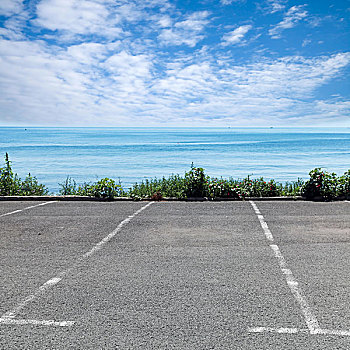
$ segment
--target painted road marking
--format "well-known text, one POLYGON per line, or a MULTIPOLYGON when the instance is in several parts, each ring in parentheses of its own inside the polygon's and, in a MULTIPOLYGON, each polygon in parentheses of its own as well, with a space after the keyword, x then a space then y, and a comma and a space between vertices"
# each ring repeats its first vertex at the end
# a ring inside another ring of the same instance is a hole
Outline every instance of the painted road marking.
POLYGON ((46 205, 48 204, 58 202, 56 201, 51 201, 43 203, 42 203, 35 205, 24 208, 20 210, 16 210, 8 213, 2 214, 1 213, 0 217, 2 217, 14 214, 30 209, 37 207, 46 205))
POLYGON ((61 278, 55 277, 46 282, 41 286, 32 294, 30 295, 16 306, 14 309, 3 314, 1 318, 8 319, 14 318, 18 312, 24 308, 28 303, 32 301, 37 297, 42 294, 48 289, 55 285, 61 281, 61 278))
POLYGON ((129 222, 137 215, 147 208, 149 206, 155 202, 150 202, 135 212, 134 214, 130 215, 119 224, 116 229, 104 238, 98 243, 88 252, 83 255, 84 258, 87 258, 99 250, 107 243, 120 231, 123 226, 129 222))
MULTIPOLYGON (((61 281, 63 277, 73 270, 80 262, 86 259, 95 253, 103 247, 107 243, 119 232, 123 226, 129 222, 133 218, 144 210, 155 202, 150 202, 122 221, 113 232, 108 235, 99 242, 89 251, 83 255, 71 266, 61 272, 56 276, 52 278, 46 282, 34 291, 34 293, 30 295, 22 301, 15 307, 11 310, 2 315, 0 319, 2 324, 9 322, 6 324, 27 324, 25 323, 17 322, 18 321, 31 321, 29 320, 17 320, 14 322, 12 322, 18 313, 29 303, 40 296, 42 296, 47 290, 56 285, 61 281)), ((29 324, 35 324, 36 321, 38 325, 45 325, 46 321, 42 321, 30 320, 34 322, 29 324)), ((58 323, 71 326, 73 321, 65 321, 63 323, 58 321, 58 323)), ((49 326, 51 321, 47 321, 49 326)))
POLYGON ((256 213, 262 228, 263 228, 264 232, 265 235, 268 240, 272 242, 274 241, 273 235, 272 234, 268 227, 267 223, 265 221, 263 216, 262 216, 260 211, 256 204, 252 201, 250 201, 251 204, 255 212, 256 213))
POLYGON ((301 289, 292 272, 288 267, 286 262, 278 246, 274 244, 271 244, 270 247, 273 251, 277 259, 282 272, 285 276, 288 285, 294 297, 297 301, 300 307, 305 319, 307 326, 311 333, 316 331, 320 329, 320 327, 315 315, 314 315, 303 294, 301 289))
MULTIPOLYGON (((310 334, 309 329, 287 328, 280 328, 260 327, 257 327, 253 328, 248 328, 249 332, 254 333, 263 333, 267 332, 271 333, 288 334, 305 333, 310 334)), ((316 335, 327 335, 346 336, 350 336, 350 331, 337 330, 325 329, 320 329, 315 332, 311 334, 316 335)))
POLYGON ((309 329, 288 328, 282 328, 260 327, 256 327, 254 328, 248 328, 249 332, 254 333, 263 333, 267 332, 274 333, 285 333, 289 334, 304 333, 309 333, 309 329))
MULTIPOLYGON (((350 336, 350 331, 325 330, 320 328, 318 321, 307 301, 299 285, 292 272, 288 267, 286 261, 279 248, 276 244, 269 244, 277 260, 282 273, 285 277, 292 294, 298 303, 305 320, 309 334, 322 334, 343 335, 350 336)), ((249 201, 253 208, 257 216, 264 231, 265 236, 268 241, 274 242, 274 238, 264 218, 256 204, 252 201, 249 201)), ((275 328, 258 327, 254 328, 250 328, 249 331, 257 333, 260 332, 291 333, 297 333, 302 331, 295 328, 275 328), (282 332, 281 330, 288 330, 282 332)))
POLYGON ((0 319, 0 324, 11 325, 25 325, 46 326, 51 326, 68 327, 73 326, 75 322, 73 321, 60 321, 62 322, 51 320, 39 320, 21 319, 1 318, 0 319))

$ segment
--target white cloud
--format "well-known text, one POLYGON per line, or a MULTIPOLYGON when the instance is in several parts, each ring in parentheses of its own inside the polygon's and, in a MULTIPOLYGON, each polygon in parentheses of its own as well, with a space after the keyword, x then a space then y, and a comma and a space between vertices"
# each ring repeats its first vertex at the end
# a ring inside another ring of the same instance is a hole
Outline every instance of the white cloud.
POLYGON ((189 30, 198 32, 202 31, 209 22, 207 18, 209 16, 209 12, 207 11, 199 11, 201 12, 196 12, 188 16, 186 20, 175 23, 175 27, 184 29, 185 30, 189 30))
POLYGON ((104 64, 107 69, 118 76, 137 77, 149 77, 152 64, 151 59, 145 55, 132 55, 124 51, 119 53, 111 56, 106 60, 104 64))
MULTIPOLYGON (((160 6, 167 7, 167 1, 133 1, 121 0, 117 2, 109 0, 42 0, 37 6, 37 18, 32 22, 37 26, 46 28, 53 31, 57 31, 63 41, 71 41, 75 39, 77 35, 91 35, 91 34, 110 39, 120 38, 124 34, 123 25, 126 23, 137 23, 143 20, 152 20, 146 14, 145 9, 154 6, 160 6)), ((58 35, 55 33, 57 41, 58 35)))
POLYGON ((208 18, 209 14, 207 11, 199 11, 201 12, 196 12, 188 16, 185 20, 176 22, 172 28, 163 29, 159 35, 158 38, 162 44, 167 45, 180 45, 184 44, 192 47, 196 46, 197 43, 205 37, 202 33, 209 22, 208 18))
POLYGON ((158 19, 158 23, 160 27, 166 28, 167 27, 171 27, 172 23, 172 21, 170 17, 166 15, 158 19))
POLYGON ((284 10, 285 6, 285 3, 288 1, 286 0, 267 0, 267 3, 269 8, 269 12, 272 13, 273 13, 284 10))
POLYGON ((3 28, 0 27, 0 36, 12 40, 21 40, 25 39, 25 36, 23 32, 23 18, 19 16, 13 16, 5 22, 5 24, 3 28))
POLYGON ((283 20, 274 27, 269 30, 269 34, 273 39, 277 39, 281 37, 281 34, 283 30, 292 28, 296 26, 298 22, 299 22, 305 18, 308 14, 308 12, 303 9, 305 5, 301 5, 297 6, 294 6, 289 9, 285 15, 283 20))
POLYGON ((302 47, 305 47, 311 43, 311 40, 309 39, 304 39, 302 43, 302 47))
POLYGON ((252 27, 251 25, 244 25, 235 29, 235 30, 225 34, 223 37, 222 41, 222 45, 224 45, 224 46, 237 44, 241 42, 245 35, 252 27))
POLYGON ((2 92, 0 99, 2 110, 0 117, 2 123, 12 121, 34 124, 79 125, 159 125, 163 123, 170 125, 246 125, 281 124, 289 122, 312 122, 317 114, 318 121, 334 118, 339 121, 349 118, 349 101, 340 100, 314 100, 316 90, 339 75, 344 67, 350 64, 350 52, 308 59, 301 57, 288 57, 243 65, 234 65, 230 58, 220 58, 220 63, 208 54, 167 60, 166 69, 157 70, 158 59, 148 54, 134 54, 125 49, 122 42, 105 45, 97 43, 85 43, 58 50, 42 42, 13 42, 3 39, 0 43, 0 88, 2 92))
POLYGON ((5 0, 2 4, 1 0, 0 1, 0 16, 8 17, 3 23, 3 24, 0 28, 0 36, 6 38, 13 40, 21 40, 25 38, 25 34, 23 30, 25 28, 26 22, 29 18, 29 14, 23 5, 22 1, 17 1, 15 0, 11 2, 11 6, 8 6, 9 3, 5 0))
POLYGON ((1 0, 0 5, 0 15, 3 16, 10 16, 14 14, 20 13, 23 9, 23 0, 1 0))
POLYGON ((77 45, 73 45, 67 48, 65 55, 70 55, 73 60, 78 62, 82 64, 90 65, 99 64, 100 62, 105 56, 107 49, 106 45, 103 45, 99 43, 85 43, 77 45))
POLYGON ((233 2, 237 2, 242 0, 220 0, 220 3, 223 5, 229 5, 233 3, 233 2))
POLYGON ((37 18, 33 20, 33 24, 54 31, 59 31, 55 35, 56 40, 60 39, 63 41, 72 41, 80 36, 93 35, 105 38, 112 40, 130 34, 127 30, 123 31, 123 27, 127 24, 134 24, 139 25, 143 21, 157 21, 165 27, 169 25, 165 22, 171 18, 166 15, 159 16, 159 12, 163 12, 172 7, 166 0, 135 0, 131 1, 125 0, 41 0, 36 7, 37 18), (157 18, 149 12, 152 8, 158 12, 157 18))
POLYGON ((42 0, 37 6, 37 15, 38 17, 36 21, 37 24, 51 30, 63 30, 73 32, 79 34, 86 34, 95 32, 100 29, 101 23, 105 22, 109 13, 107 9, 104 5, 97 2, 84 0, 42 0))
POLYGON ((204 38, 204 36, 202 35, 187 35, 187 33, 183 31, 179 31, 172 29, 163 29, 158 38, 162 44, 167 45, 173 45, 178 46, 184 44, 189 46, 190 47, 195 47, 198 42, 204 38))
MULTIPOLYGON (((243 25, 224 35, 218 45, 196 46, 207 34, 213 35, 213 30, 207 30, 207 26, 216 18, 206 11, 182 13, 164 0, 41 0, 35 9, 38 17, 28 8, 8 19, 0 34, 7 39, 0 40, 0 124, 10 123, 61 125, 141 125, 254 125, 292 123, 333 120, 344 121, 349 115, 349 102, 341 97, 315 100, 318 89, 340 75, 344 67, 350 65, 350 52, 313 58, 287 57, 276 59, 261 58, 263 51, 259 51, 260 58, 255 63, 237 64, 233 55, 222 46, 244 44, 252 29, 252 25, 243 25), (168 45, 185 45, 189 47, 167 48, 168 45), (35 22, 36 26, 26 26, 32 17, 35 22), (40 33, 40 40, 29 39, 34 37, 35 33, 40 33)), ((283 20, 272 31, 271 35, 278 36, 285 29, 292 27, 307 16, 302 6, 295 6, 287 11, 283 20)), ((280 10, 284 2, 270 0, 271 9, 280 10)))
POLYGON ((141 109, 145 98, 148 94, 148 85, 152 76, 151 72, 152 62, 148 56, 144 55, 132 55, 124 51, 120 52, 120 53, 110 56, 103 65, 108 74, 102 79, 104 81, 102 91, 103 95, 106 91, 109 97, 109 100, 118 100, 122 97, 123 101, 117 102, 121 105, 132 104, 141 109))

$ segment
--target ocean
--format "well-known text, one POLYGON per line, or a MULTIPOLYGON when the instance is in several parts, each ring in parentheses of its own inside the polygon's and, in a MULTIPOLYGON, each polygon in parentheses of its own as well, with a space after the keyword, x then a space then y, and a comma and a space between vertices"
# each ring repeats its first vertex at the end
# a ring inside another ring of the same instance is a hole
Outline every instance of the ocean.
POLYGON ((93 181, 105 177, 120 179, 123 187, 127 188, 136 182, 140 182, 146 178, 168 176, 172 174, 183 174, 190 169, 192 161, 194 166, 203 167, 208 175, 215 177, 232 177, 238 179, 251 175, 255 177, 273 178, 279 182, 293 181, 299 177, 307 180, 309 171, 316 167, 321 167, 328 171, 342 174, 350 168, 350 128, 70 128, 0 127, 0 156, 4 156, 8 151, 14 171, 23 179, 29 172, 48 187, 51 192, 58 193, 59 185, 69 175, 79 183, 93 181))

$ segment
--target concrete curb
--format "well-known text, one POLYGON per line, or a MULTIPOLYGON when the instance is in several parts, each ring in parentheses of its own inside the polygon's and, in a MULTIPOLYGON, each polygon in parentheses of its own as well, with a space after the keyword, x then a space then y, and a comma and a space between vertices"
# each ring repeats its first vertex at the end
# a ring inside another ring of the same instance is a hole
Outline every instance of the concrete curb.
MULTIPOLYGON (((69 195, 63 196, 58 196, 52 195, 54 196, 0 196, 0 201, 93 201, 104 202, 127 201, 150 201, 153 199, 142 199, 136 200, 129 197, 117 197, 112 199, 104 198, 96 198, 94 197, 69 195)), ((160 200, 163 201, 182 201, 187 202, 210 201, 246 201, 250 200, 261 201, 294 201, 307 200, 304 198, 299 196, 297 197, 248 197, 243 200, 242 199, 224 198, 218 198, 212 199, 205 197, 194 198, 180 199, 172 197, 165 197, 160 200)))

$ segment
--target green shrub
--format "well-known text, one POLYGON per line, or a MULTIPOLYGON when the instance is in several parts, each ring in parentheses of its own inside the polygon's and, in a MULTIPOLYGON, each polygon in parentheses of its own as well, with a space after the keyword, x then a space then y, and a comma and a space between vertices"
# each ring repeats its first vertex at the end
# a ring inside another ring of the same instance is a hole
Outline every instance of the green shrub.
POLYGON ((139 200, 145 198, 151 198, 151 196, 155 193, 159 192, 161 195, 160 185, 159 180, 155 178, 150 180, 147 179, 139 184, 135 183, 133 187, 129 189, 129 195, 132 199, 137 200, 139 200))
POLYGON ((158 194, 158 196, 167 197, 183 198, 184 194, 185 183, 183 178, 179 175, 172 175, 167 178, 163 177, 162 179, 153 178, 155 179, 147 179, 139 183, 135 183, 129 190, 129 196, 136 200, 146 198, 151 198, 154 194, 158 194))
POLYGON ((29 173, 27 177, 25 179, 21 184, 21 189, 20 187, 19 195, 24 196, 33 195, 37 195, 41 196, 43 195, 47 195, 49 191, 48 190, 43 184, 39 184, 37 179, 34 177, 29 173))
POLYGON ((38 180, 29 173, 25 180, 21 181, 17 174, 13 173, 11 165, 11 161, 9 159, 8 152, 5 155, 5 166, 2 168, 0 168, 0 195, 4 196, 19 195, 17 196, 38 195, 44 195, 48 194, 48 189, 43 185, 38 183, 38 180))
POLYGON ((209 198, 230 198, 241 199, 245 197, 245 195, 237 185, 235 182, 233 183, 228 180, 222 179, 213 178, 208 181, 208 186, 209 198))
POLYGON ((91 197, 112 199, 116 197, 126 196, 127 194, 122 188, 121 184, 109 178, 104 178, 94 183, 85 183, 78 185, 75 180, 68 176, 64 182, 59 184, 61 188, 60 187, 59 193, 62 195, 74 195, 87 196, 91 197))
POLYGON ((84 182, 83 184, 79 185, 78 186, 76 194, 78 195, 85 196, 93 196, 92 193, 91 189, 92 185, 93 184, 89 183, 84 182))
POLYGON ((338 181, 338 195, 339 197, 350 198, 350 169, 344 173, 345 174, 341 176, 338 181))
POLYGON ((297 181, 285 184, 277 183, 273 180, 266 182, 264 178, 252 179, 249 176, 242 180, 236 180, 232 178, 226 179, 211 178, 205 175, 203 168, 197 168, 192 165, 190 171, 185 173, 185 178, 178 175, 173 175, 168 178, 156 179, 147 179, 141 183, 137 183, 130 188, 128 193, 131 198, 137 199, 162 197, 173 197, 181 199, 191 197, 207 197, 212 199, 219 198, 224 198, 243 199, 246 197, 255 197, 290 196, 295 196, 300 195, 300 191, 303 184, 303 180, 299 179, 297 181))
POLYGON ((91 197, 92 196, 98 198, 106 198, 111 199, 115 197, 118 197, 123 196, 124 192, 120 184, 118 184, 113 180, 108 178, 104 178, 91 185, 90 189, 89 189, 91 197))
POLYGON ((66 179, 63 183, 59 183, 59 185, 61 188, 59 190, 59 194, 62 195, 77 195, 78 193, 78 191, 76 181, 69 176, 68 175, 66 179))
POLYGON ((304 184, 304 181, 300 178, 298 178, 297 181, 289 182, 284 183, 286 184, 279 184, 280 190, 280 194, 283 196, 300 196, 301 194, 302 188, 304 184))
POLYGON ((279 196, 281 192, 281 188, 280 184, 278 184, 273 180, 266 182, 263 177, 256 179, 252 179, 248 176, 237 184, 240 189, 243 196, 246 197, 270 197, 279 196))
POLYGON ((182 198, 185 188, 185 179, 179 175, 178 174, 176 175, 172 175, 168 178, 163 177, 161 181, 160 181, 158 185, 160 191, 163 196, 168 197, 182 198))
POLYGON ((310 171, 309 176, 310 174, 310 180, 306 181, 302 188, 302 195, 307 199, 317 199, 324 200, 328 201, 336 198, 338 194, 338 179, 335 173, 329 173, 324 171, 320 168, 315 168, 314 170, 310 171))
POLYGON ((209 177, 205 175, 203 168, 194 167, 192 163, 190 171, 185 173, 184 186, 185 184, 184 193, 184 197, 188 198, 189 197, 206 197, 209 192, 208 181, 209 183, 209 177))
POLYGON ((2 168, 0 168, 0 195, 4 196, 5 195, 9 196, 10 195, 17 195, 19 191, 20 187, 20 180, 17 176, 17 174, 14 174, 12 170, 11 163, 9 159, 8 153, 6 153, 5 156, 5 166, 2 168))

